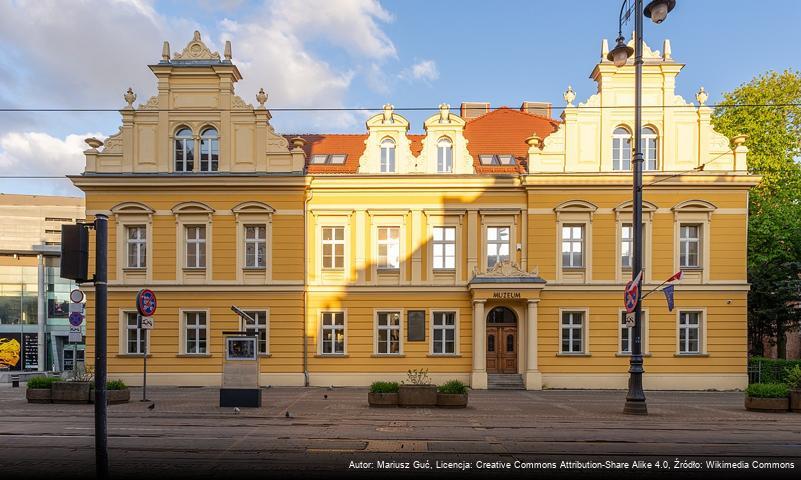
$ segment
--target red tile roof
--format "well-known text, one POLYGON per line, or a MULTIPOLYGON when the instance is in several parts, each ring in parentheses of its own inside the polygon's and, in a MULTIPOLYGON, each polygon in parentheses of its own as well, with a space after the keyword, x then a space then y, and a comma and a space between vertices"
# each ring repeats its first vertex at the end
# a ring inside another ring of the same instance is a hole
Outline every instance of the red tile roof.
MULTIPOLYGON (((468 142, 467 148, 474 160, 476 173, 511 173, 524 172, 528 151, 527 138, 534 134, 544 139, 558 128, 560 121, 543 116, 505 107, 501 107, 467 122, 463 133, 468 142), (481 165, 479 159, 480 154, 512 154, 515 158, 515 165, 481 165)), ((299 136, 307 142, 303 148, 306 155, 307 173, 357 173, 359 159, 364 151, 367 134, 312 134, 284 135, 288 139, 299 136), (347 154, 345 164, 310 164, 311 156, 317 154, 347 154)), ((411 151, 414 156, 419 156, 422 149, 422 141, 425 135, 419 134, 407 135, 411 143, 411 151)))

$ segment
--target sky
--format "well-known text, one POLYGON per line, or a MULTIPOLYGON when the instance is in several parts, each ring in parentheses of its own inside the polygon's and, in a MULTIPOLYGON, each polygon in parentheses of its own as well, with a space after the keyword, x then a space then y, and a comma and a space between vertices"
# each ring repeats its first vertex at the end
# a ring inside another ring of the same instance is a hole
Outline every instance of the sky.
MULTIPOLYGON (((581 102, 597 91, 595 83, 588 77, 599 58, 602 38, 614 44, 621 0, 505 0, 196 0, 0 0, 0 108, 123 108, 123 92, 131 86, 142 103, 155 93, 155 78, 147 67, 160 59, 162 41, 169 41, 173 52, 182 50, 197 29, 210 49, 221 52, 226 39, 232 42, 233 60, 245 78, 236 85, 238 94, 251 104, 261 86, 269 94, 268 107, 347 107, 361 110, 342 112, 274 112, 271 124, 281 133, 332 132, 365 132, 365 119, 386 103, 402 107, 435 107, 444 101, 457 111, 461 101, 482 101, 497 106, 519 107, 523 101, 543 101, 564 106, 563 93, 570 84, 581 102)), ((678 0, 676 8, 660 26, 647 21, 643 31, 649 47, 661 51, 664 38, 670 38, 673 58, 686 65, 677 81, 677 92, 691 102, 700 85, 705 87, 712 105, 726 92, 768 70, 801 69, 801 2, 794 0, 678 0)), ((84 166, 84 137, 104 137, 116 133, 121 121, 117 112, 0 112, 0 176, 80 174, 84 166)), ((82 195, 67 179, 0 179, 0 193, 82 195)), ((434 112, 398 111, 412 122, 412 133, 422 133, 424 119, 434 112)), ((627 24, 623 33, 629 38, 633 25, 627 24)))

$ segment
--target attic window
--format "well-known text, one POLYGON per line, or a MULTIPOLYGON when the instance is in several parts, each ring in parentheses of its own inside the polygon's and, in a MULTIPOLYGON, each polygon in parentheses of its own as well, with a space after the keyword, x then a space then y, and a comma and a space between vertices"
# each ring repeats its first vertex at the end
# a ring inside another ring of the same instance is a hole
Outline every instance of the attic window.
POLYGON ((344 164, 347 155, 343 154, 322 154, 320 155, 312 155, 310 163, 313 164, 344 164))
POLYGON ((483 165, 514 165, 514 160, 513 155, 507 154, 502 154, 500 155, 497 154, 493 155, 479 155, 480 163, 483 165))

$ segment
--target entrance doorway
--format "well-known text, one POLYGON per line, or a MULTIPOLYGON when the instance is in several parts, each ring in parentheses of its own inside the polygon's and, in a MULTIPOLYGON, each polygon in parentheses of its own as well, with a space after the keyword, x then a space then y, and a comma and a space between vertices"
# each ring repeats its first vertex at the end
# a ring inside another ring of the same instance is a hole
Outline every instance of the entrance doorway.
POLYGON ((486 373, 495 373, 514 374, 518 372, 517 349, 517 337, 518 333, 517 322, 517 317, 513 311, 506 307, 495 307, 489 313, 487 317, 486 348, 486 373))

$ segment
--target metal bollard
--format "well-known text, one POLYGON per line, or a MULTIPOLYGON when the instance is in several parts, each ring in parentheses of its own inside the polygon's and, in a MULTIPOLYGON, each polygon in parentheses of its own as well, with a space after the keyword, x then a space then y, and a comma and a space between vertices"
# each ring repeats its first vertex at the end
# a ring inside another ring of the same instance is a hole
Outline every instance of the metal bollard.
POLYGON ((18 375, 11 375, 11 378, 12 388, 19 388, 20 378, 20 376, 18 375))

